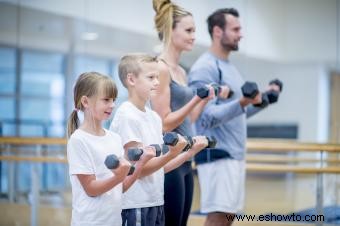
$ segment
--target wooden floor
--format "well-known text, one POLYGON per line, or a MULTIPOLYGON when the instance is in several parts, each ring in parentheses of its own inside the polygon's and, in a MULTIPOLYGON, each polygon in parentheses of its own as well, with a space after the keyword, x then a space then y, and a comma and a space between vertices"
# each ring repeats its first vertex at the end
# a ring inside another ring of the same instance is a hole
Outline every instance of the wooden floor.
MULTIPOLYGON (((265 214, 269 213, 284 214, 294 211, 312 207, 315 205, 315 186, 313 177, 306 177, 295 179, 290 179, 284 176, 264 178, 256 176, 247 177, 246 190, 246 200, 244 214, 265 214)), ((46 226, 64 226, 69 225, 71 214, 70 199, 71 197, 68 191, 63 196, 67 203, 66 207, 53 207, 45 203, 40 205, 39 214, 39 225, 46 226)), ((0 203, 0 226, 26 226, 30 225, 30 207, 26 204, 11 204, 4 201, 0 203)), ((269 222, 235 222, 234 225, 239 226, 278 225, 298 225, 309 226, 306 224, 291 223, 287 224, 269 222)), ((205 216, 195 215, 191 215, 188 224, 190 226, 200 226, 204 224, 205 216)), ((192 211, 199 210, 199 187, 196 181, 195 187, 194 202, 193 201, 192 211)))

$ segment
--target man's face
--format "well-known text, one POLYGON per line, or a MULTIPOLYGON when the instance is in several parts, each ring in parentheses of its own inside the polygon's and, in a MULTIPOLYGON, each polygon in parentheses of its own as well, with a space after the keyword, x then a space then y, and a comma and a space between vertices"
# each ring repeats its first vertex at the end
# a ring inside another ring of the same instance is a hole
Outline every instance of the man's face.
POLYGON ((238 48, 238 44, 242 37, 241 31, 241 27, 240 22, 238 18, 228 14, 229 15, 225 15, 226 23, 225 29, 223 31, 221 39, 221 45, 225 50, 230 51, 237 51, 239 47, 238 48))

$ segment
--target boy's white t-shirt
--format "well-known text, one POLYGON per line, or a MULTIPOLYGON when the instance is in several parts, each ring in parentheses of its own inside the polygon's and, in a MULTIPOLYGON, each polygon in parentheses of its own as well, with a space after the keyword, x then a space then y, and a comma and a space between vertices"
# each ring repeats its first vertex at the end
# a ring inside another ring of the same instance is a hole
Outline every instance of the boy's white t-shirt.
MULTIPOLYGON (((140 110, 130 102, 126 101, 118 108, 112 121, 110 129, 120 135, 123 146, 127 143, 133 141, 143 143, 143 145, 158 144, 163 144, 162 131, 162 121, 158 114, 147 107, 145 112, 140 110)), ((152 174, 139 179, 123 194, 123 209, 140 208, 164 205, 164 170, 162 168, 152 174)))
POLYGON ((69 173, 72 189, 72 216, 71 225, 74 226, 100 226, 121 226, 122 224, 121 216, 122 204, 122 182, 104 194, 94 197, 88 196, 77 177, 76 174, 84 174, 88 175, 93 174, 99 180, 112 177, 113 172, 106 167, 104 162, 107 155, 114 154, 118 157, 123 156, 124 152, 120 137, 111 131, 105 130, 105 136, 96 136, 79 129, 78 129, 71 135, 67 145, 67 155, 69 166, 69 173))

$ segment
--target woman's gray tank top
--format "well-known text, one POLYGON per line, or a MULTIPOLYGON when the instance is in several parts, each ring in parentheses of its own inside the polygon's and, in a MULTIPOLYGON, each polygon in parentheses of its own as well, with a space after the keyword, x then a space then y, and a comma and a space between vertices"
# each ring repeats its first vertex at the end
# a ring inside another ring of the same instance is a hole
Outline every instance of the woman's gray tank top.
MULTIPOLYGON (((176 111, 182 107, 190 101, 194 95, 193 90, 189 87, 178 84, 178 83, 171 79, 170 88, 170 106, 172 111, 176 111)), ((187 116, 183 122, 176 128, 173 131, 185 136, 193 136, 193 133, 190 120, 188 116, 187 116)))

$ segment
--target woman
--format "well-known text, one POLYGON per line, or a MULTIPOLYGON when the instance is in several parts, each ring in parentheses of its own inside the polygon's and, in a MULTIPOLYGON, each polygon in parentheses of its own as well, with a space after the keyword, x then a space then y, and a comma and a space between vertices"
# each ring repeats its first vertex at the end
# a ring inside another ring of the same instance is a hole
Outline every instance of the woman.
MULTIPOLYGON (((162 119, 164 132, 173 131, 185 136, 192 136, 193 132, 190 123, 196 119, 207 102, 215 96, 212 88, 210 88, 210 92, 208 97, 203 99, 194 94, 193 90, 187 86, 186 72, 179 64, 180 57, 182 52, 192 50, 195 38, 195 24, 191 13, 168 0, 153 0, 153 6, 156 13, 154 20, 159 37, 163 44, 163 49, 159 57, 160 76, 159 77, 160 83, 156 95, 152 96, 151 100, 152 108, 159 114, 162 119)), ((191 161, 188 161, 181 166, 165 175, 165 225, 174 226, 186 225, 190 211, 193 194, 193 177, 191 165, 191 161)), ((229 89, 223 89, 223 96, 229 89)), ((201 149, 205 148, 201 145, 201 149)))

